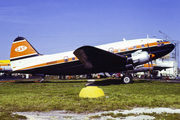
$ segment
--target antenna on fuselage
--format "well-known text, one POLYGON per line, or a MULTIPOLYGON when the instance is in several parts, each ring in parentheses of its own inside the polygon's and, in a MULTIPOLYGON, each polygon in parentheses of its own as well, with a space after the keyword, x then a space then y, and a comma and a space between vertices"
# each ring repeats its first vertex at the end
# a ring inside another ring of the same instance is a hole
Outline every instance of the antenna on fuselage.
POLYGON ((124 39, 123 37, 123 41, 126 41, 125 37, 124 39))

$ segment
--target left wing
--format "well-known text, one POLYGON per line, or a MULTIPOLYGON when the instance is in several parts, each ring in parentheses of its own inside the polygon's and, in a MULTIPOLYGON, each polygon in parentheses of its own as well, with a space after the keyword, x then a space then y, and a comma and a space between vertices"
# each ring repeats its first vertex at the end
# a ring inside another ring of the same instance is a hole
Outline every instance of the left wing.
POLYGON ((74 53, 76 56, 85 67, 85 68, 90 69, 95 69, 99 71, 115 70, 116 69, 125 70, 127 58, 125 56, 112 53, 95 47, 89 46, 84 46, 75 50, 74 53))

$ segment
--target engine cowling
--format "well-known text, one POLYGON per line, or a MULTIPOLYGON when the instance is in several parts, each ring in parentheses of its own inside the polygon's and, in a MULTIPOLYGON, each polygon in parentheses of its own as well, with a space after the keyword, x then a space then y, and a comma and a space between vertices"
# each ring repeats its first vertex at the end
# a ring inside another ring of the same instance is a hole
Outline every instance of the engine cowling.
POLYGON ((132 52, 131 57, 128 57, 127 62, 127 64, 133 64, 133 66, 139 65, 142 64, 149 62, 150 58, 149 54, 147 53, 149 52, 143 51, 137 51, 133 53, 132 52))

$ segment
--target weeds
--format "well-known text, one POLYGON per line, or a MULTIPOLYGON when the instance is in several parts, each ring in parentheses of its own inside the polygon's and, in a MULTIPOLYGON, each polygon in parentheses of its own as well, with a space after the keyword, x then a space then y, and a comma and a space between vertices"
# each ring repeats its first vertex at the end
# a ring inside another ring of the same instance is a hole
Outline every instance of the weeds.
POLYGON ((27 119, 27 117, 22 115, 14 114, 13 114, 10 112, 1 112, 0 115, 0 120, 17 120, 22 119, 20 120, 24 119, 27 119))

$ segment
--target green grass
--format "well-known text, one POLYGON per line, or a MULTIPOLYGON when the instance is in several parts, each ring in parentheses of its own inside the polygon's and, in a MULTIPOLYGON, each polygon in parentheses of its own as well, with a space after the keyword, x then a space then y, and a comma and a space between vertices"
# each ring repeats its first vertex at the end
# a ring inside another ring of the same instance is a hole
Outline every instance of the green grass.
POLYGON ((26 81, 22 82, 12 83, 0 83, 0 118, 4 116, 9 116, 14 118, 12 119, 20 118, 23 116, 15 116, 10 113, 14 112, 35 111, 66 110, 72 112, 78 113, 87 112, 85 113, 91 112, 104 111, 122 109, 130 109, 134 107, 161 107, 180 108, 180 84, 165 83, 153 81, 136 81, 132 84, 119 84, 104 86, 99 86, 99 88, 102 88, 106 96, 107 97, 96 98, 92 99, 86 98, 79 98, 79 93, 81 89, 85 87, 86 82, 85 80, 67 81, 53 80, 49 81, 45 80, 44 83, 35 83, 26 81))

